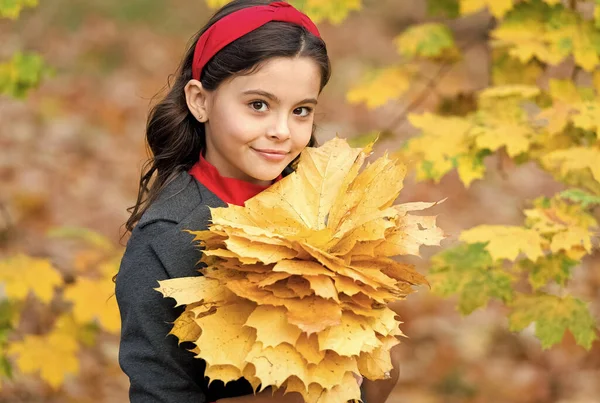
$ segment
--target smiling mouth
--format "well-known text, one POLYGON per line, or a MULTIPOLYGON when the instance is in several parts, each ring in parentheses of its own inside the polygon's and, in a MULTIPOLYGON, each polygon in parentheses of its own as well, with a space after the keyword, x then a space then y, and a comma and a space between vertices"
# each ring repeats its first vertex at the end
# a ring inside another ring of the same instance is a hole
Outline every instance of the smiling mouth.
POLYGON ((261 150, 252 148, 256 153, 265 159, 271 161, 281 161, 285 159, 288 153, 288 152, 276 150, 261 150))

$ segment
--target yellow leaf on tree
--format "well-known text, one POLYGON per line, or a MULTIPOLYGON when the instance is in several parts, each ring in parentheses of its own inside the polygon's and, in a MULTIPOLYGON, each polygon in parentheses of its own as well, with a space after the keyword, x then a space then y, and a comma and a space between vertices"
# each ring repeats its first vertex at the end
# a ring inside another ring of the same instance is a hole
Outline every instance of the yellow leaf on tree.
POLYGON ((14 0, 10 1, 0 3, 0 17, 8 18, 13 20, 18 18, 23 8, 28 7, 34 7, 38 5, 38 0, 14 0))
POLYGON ((489 10, 495 17, 502 18, 509 11, 514 7, 513 0, 460 0, 459 4, 460 6, 460 11, 461 15, 471 14, 472 13, 477 12, 486 7, 490 9, 489 10))
POLYGON ((9 299, 14 299, 23 300, 31 292, 44 303, 49 303, 54 295, 54 288, 62 283, 62 278, 58 271, 54 268, 48 259, 33 258, 23 254, 19 254, 4 260, 0 260, 0 281, 4 282, 4 288, 6 295, 9 299))
POLYGON ((211 8, 219 8, 229 3, 232 0, 206 0, 207 5, 211 8))
POLYGON ((572 118, 573 123, 575 126, 585 130, 595 131, 597 139, 600 139, 600 102, 596 100, 594 101, 582 102, 575 105, 574 109, 576 113, 572 118))
POLYGON ((537 231, 521 227, 513 226, 491 225, 481 225, 462 232, 459 240, 469 243, 488 243, 486 248, 494 260, 501 259, 515 260, 520 252, 524 253, 528 258, 535 261, 543 255, 542 246, 543 240, 537 231))
POLYGON ((26 335, 23 340, 11 343, 7 350, 7 354, 16 356, 15 362, 20 371, 28 374, 39 373, 41 378, 47 382, 54 388, 58 388, 64 381, 67 375, 76 375, 79 371, 79 360, 77 356, 79 349, 79 345, 73 334, 67 333, 55 328, 54 330, 47 334, 43 335, 26 335))
POLYGON ((600 159, 600 149, 591 147, 575 147, 567 149, 553 151, 542 158, 543 163, 551 167, 559 167, 562 175, 565 176, 571 171, 576 170, 589 169, 597 182, 600 182, 600 159))
POLYGON ((569 250, 573 248, 581 248, 591 254, 592 246, 591 238, 595 235, 592 232, 585 228, 577 227, 571 227, 554 235, 550 247, 551 251, 555 253, 561 250, 569 250))
POLYGON ((65 299, 73 303, 73 313, 76 320, 82 323, 89 322, 97 320, 102 327, 109 332, 116 333, 120 330, 120 316, 114 295, 114 283, 109 279, 94 280, 86 278, 79 278, 74 284, 67 287, 64 292, 65 299))
POLYGON ((354 104, 365 102, 370 110, 384 105, 390 101, 399 98, 409 89, 412 78, 412 72, 404 66, 400 67, 391 67, 367 72, 361 79, 359 84, 350 90, 347 94, 347 101, 354 104))
POLYGON ((333 24, 340 24, 353 11, 357 11, 362 8, 362 4, 361 0, 292 0, 291 3, 303 11, 316 23, 326 20, 330 21, 333 24))
POLYGON ((459 53, 455 45, 454 38, 451 30, 445 24, 437 23, 427 23, 409 27, 400 35, 394 40, 398 51, 401 55, 412 58, 418 57, 433 58, 438 58, 443 57, 451 59, 456 58, 459 53))
POLYGON ((476 136, 476 143, 479 148, 494 151, 502 147, 506 147, 506 150, 509 156, 514 157, 528 150, 534 133, 531 128, 524 125, 512 124, 508 124, 500 125, 495 127, 479 128, 473 131, 473 135, 476 136))
POLYGON ((479 159, 469 155, 462 155, 457 158, 457 172, 461 180, 467 189, 473 181, 484 178, 486 170, 485 165, 479 159))
POLYGON ((401 152, 408 158, 421 160, 426 162, 426 167, 418 165, 417 180, 431 179, 438 180, 455 167, 452 160, 458 156, 468 154, 470 145, 469 133, 473 126, 473 122, 461 117, 443 117, 428 113, 420 115, 412 114, 408 118, 411 124, 422 131, 421 135, 409 140, 406 149, 401 152))

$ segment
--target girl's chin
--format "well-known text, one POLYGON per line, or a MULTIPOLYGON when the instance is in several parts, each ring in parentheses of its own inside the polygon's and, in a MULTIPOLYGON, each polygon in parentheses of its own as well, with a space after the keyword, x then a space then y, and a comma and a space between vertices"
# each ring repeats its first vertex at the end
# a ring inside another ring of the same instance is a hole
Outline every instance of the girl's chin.
POLYGON ((249 176, 250 176, 256 181, 266 182, 267 184, 271 182, 279 176, 282 172, 285 167, 284 165, 281 169, 272 167, 269 169, 264 169, 258 170, 254 169, 248 172, 249 176))

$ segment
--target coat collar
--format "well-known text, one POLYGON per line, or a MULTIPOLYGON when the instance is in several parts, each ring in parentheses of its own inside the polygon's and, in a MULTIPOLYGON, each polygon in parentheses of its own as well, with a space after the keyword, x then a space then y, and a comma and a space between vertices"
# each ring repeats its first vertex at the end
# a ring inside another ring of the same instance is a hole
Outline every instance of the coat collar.
POLYGON ((181 172, 172 181, 168 183, 159 196, 142 216, 138 224, 141 230, 145 226, 153 222, 160 221, 167 221, 179 224, 195 210, 202 205, 206 205, 210 207, 225 207, 228 205, 220 199, 212 192, 186 172, 181 172))

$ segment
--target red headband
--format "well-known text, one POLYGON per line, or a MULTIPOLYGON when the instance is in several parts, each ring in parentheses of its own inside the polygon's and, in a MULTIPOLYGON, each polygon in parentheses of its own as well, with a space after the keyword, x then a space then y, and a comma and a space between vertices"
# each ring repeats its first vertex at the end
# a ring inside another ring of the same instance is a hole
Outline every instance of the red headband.
POLYGON ((220 50, 230 43, 252 31, 271 21, 290 22, 304 27, 315 36, 320 37, 320 34, 315 24, 305 15, 286 2, 278 1, 269 4, 245 8, 230 14, 222 18, 203 33, 196 44, 192 68, 192 78, 199 80, 203 68, 210 59, 220 50))

